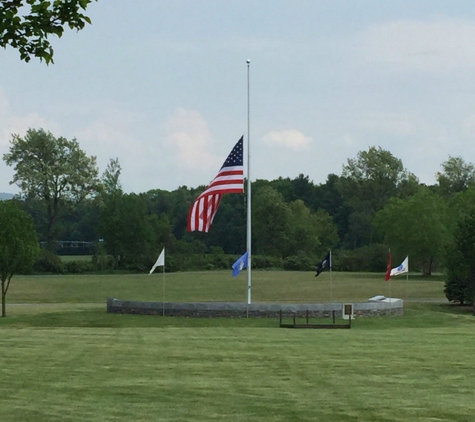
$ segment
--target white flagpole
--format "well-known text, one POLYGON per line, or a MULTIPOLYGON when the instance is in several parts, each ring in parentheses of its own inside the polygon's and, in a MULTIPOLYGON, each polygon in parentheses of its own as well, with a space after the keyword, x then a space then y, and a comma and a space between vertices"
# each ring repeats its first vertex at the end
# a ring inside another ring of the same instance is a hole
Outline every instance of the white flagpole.
POLYGON ((332 284, 332 253, 330 249, 330 281, 331 279, 330 284, 331 282, 330 288, 331 298, 331 302, 333 302, 332 284))
POLYGON ((165 264, 164 262, 162 269, 162 300, 163 316, 165 316, 165 264))
POLYGON ((251 187, 250 164, 250 94, 250 59, 246 60, 247 66, 247 127, 247 196, 247 250, 248 254, 247 277, 247 305, 251 304, 251 187))
MULTIPOLYGON (((390 274, 389 281, 389 292, 390 310, 390 316, 392 313, 392 301, 391 284, 391 280, 392 278, 390 274)), ((388 255, 391 257, 390 268, 389 270, 391 271, 392 267, 392 257, 390 247, 389 250, 388 255)))
POLYGON ((408 262, 407 260, 407 264, 406 281, 406 303, 408 299, 408 268, 409 266, 408 261, 409 261, 407 257, 408 262))
MULTIPOLYGON (((391 286, 392 276, 390 276, 389 281, 389 289, 390 295, 389 293, 390 307, 390 316, 392 313, 392 297, 391 286)), ((392 266, 392 259, 391 261, 391 268, 392 266)))

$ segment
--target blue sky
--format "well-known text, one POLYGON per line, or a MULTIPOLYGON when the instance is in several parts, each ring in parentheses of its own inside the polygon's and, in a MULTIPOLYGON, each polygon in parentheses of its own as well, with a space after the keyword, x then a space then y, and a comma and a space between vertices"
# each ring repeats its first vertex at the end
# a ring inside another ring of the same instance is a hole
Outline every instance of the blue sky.
MULTIPOLYGON (((422 183, 435 183, 435 175, 449 156, 462 156, 466 162, 474 162, 475 118, 475 9, 471 0, 332 1, 162 0, 100 0, 87 9, 93 23, 78 33, 69 31, 60 39, 53 39, 55 65, 47 66, 36 59, 24 64, 14 49, 0 50, 0 156, 7 152, 12 133, 24 134, 28 128, 45 128, 56 136, 75 137, 86 152, 97 157, 101 174, 111 158, 118 158, 122 168, 122 185, 127 192, 144 192, 150 189, 172 190, 182 185, 193 187, 209 184, 240 135, 247 135, 247 70, 246 59, 250 59, 251 149, 251 180, 307 175, 316 183, 324 183, 329 173, 341 174, 342 166, 359 152, 375 145, 391 151, 422 183)), ((0 161, 0 191, 16 193, 18 188, 8 185, 14 171, 0 161)))

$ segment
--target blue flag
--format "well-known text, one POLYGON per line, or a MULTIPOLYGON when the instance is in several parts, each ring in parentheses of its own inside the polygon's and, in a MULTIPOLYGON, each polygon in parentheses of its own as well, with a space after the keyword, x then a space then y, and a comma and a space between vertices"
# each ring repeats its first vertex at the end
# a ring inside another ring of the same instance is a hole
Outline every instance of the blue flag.
POLYGON ((232 266, 233 271, 232 275, 234 277, 238 276, 243 268, 247 268, 248 266, 248 252, 247 252, 241 256, 232 266))

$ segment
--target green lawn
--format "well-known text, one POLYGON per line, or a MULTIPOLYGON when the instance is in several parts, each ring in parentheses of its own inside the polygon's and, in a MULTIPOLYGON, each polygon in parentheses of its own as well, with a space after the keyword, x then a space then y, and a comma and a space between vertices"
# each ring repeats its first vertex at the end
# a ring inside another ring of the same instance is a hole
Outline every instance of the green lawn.
MULTIPOLYGON (((356 318, 351 330, 302 330, 280 329, 275 319, 198 319, 106 314, 105 297, 110 295, 125 299, 161 300, 162 274, 147 276, 21 277, 13 280, 8 300, 19 303, 7 305, 8 318, 0 319, 0 397, 2 421, 310 421, 472 421, 475 408, 473 400, 475 362, 473 333, 475 319, 468 310, 442 303, 406 303, 404 316, 356 318)), ((322 301, 328 291, 329 277, 313 278, 313 273, 253 272, 253 300, 322 301)), ((245 276, 235 279, 224 273, 165 274, 165 286, 171 300, 244 300, 245 276)), ((389 286, 380 276, 357 274, 333 274, 333 298, 365 298, 375 294, 389 295, 389 286)), ((411 298, 442 298, 443 282, 410 278, 408 287, 405 279, 392 281, 391 290, 403 296, 407 288, 411 298)))
MULTIPOLYGON (((165 301, 246 301, 247 281, 245 272, 234 279, 229 271, 200 272, 141 274, 95 275, 39 276, 14 277, 8 295, 8 303, 60 303, 65 302, 88 303, 94 302, 105 303, 106 297, 111 297, 149 301, 161 301, 165 289, 165 301)), ((351 301, 362 301, 379 294, 411 300, 418 299, 443 299, 444 282, 441 277, 423 278, 412 274, 407 282, 405 277, 392 279, 390 283, 384 280, 384 274, 361 273, 323 273, 316 279, 313 272, 257 271, 252 271, 252 302, 308 302, 351 301)))
POLYGON ((60 258, 63 262, 80 261, 91 261, 92 257, 92 255, 61 255, 60 258))

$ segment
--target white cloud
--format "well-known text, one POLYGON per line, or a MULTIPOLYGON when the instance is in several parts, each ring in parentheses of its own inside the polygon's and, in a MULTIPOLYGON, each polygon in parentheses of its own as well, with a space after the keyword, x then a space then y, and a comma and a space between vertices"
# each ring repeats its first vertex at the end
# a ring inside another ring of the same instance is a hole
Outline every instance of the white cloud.
POLYGON ((306 137, 303 133, 297 130, 284 130, 280 131, 274 130, 268 133, 263 137, 263 141, 269 145, 273 145, 282 146, 295 151, 299 151, 308 149, 313 141, 311 137, 306 137))
POLYGON ((75 134, 83 149, 90 155, 96 155, 101 159, 105 159, 108 163, 109 158, 114 158, 119 155, 126 159, 138 159, 140 148, 138 148, 140 142, 135 136, 133 132, 133 128, 136 123, 136 119, 134 115, 125 111, 110 107, 103 110, 96 119, 79 129, 75 134))
POLYGON ((430 21, 404 20, 374 24, 364 31, 356 35, 352 43, 354 49, 353 54, 361 61, 372 63, 377 62, 386 63, 396 70, 445 71, 475 67, 475 23, 467 20, 453 19, 438 17, 430 21))
POLYGON ((35 112, 22 115, 15 115, 11 112, 8 99, 2 87, 0 85, 0 152, 5 153, 7 149, 13 133, 22 136, 24 136, 29 128, 33 128, 37 129, 42 128, 46 130, 54 131, 58 129, 58 125, 54 122, 49 121, 35 112))
POLYGON ((150 135, 153 131, 142 131, 143 122, 137 113, 131 112, 116 105, 109 105, 102 110, 96 119, 77 131, 75 134, 81 146, 88 154, 97 156, 97 160, 101 175, 111 159, 118 158, 121 168, 121 181, 125 192, 141 192, 157 187, 157 180, 160 180, 160 172, 162 164, 158 170, 159 163, 163 162, 162 148, 157 139, 153 139, 150 135))
POLYGON ((178 152, 178 165, 187 169, 200 171, 205 169, 214 168, 218 171, 220 162, 224 161, 224 158, 218 156, 212 151, 215 143, 207 123, 198 111, 179 108, 165 121, 165 129, 167 142, 178 152))
POLYGON ((53 132, 58 130, 59 125, 44 118, 36 112, 28 113, 24 115, 16 115, 11 111, 8 99, 3 88, 0 85, 0 170, 1 168, 0 189, 1 192, 18 192, 18 188, 9 184, 9 181, 12 180, 14 172, 12 168, 7 166, 1 158, 8 152, 13 133, 24 136, 29 128, 33 128, 37 129, 41 128, 53 132))

